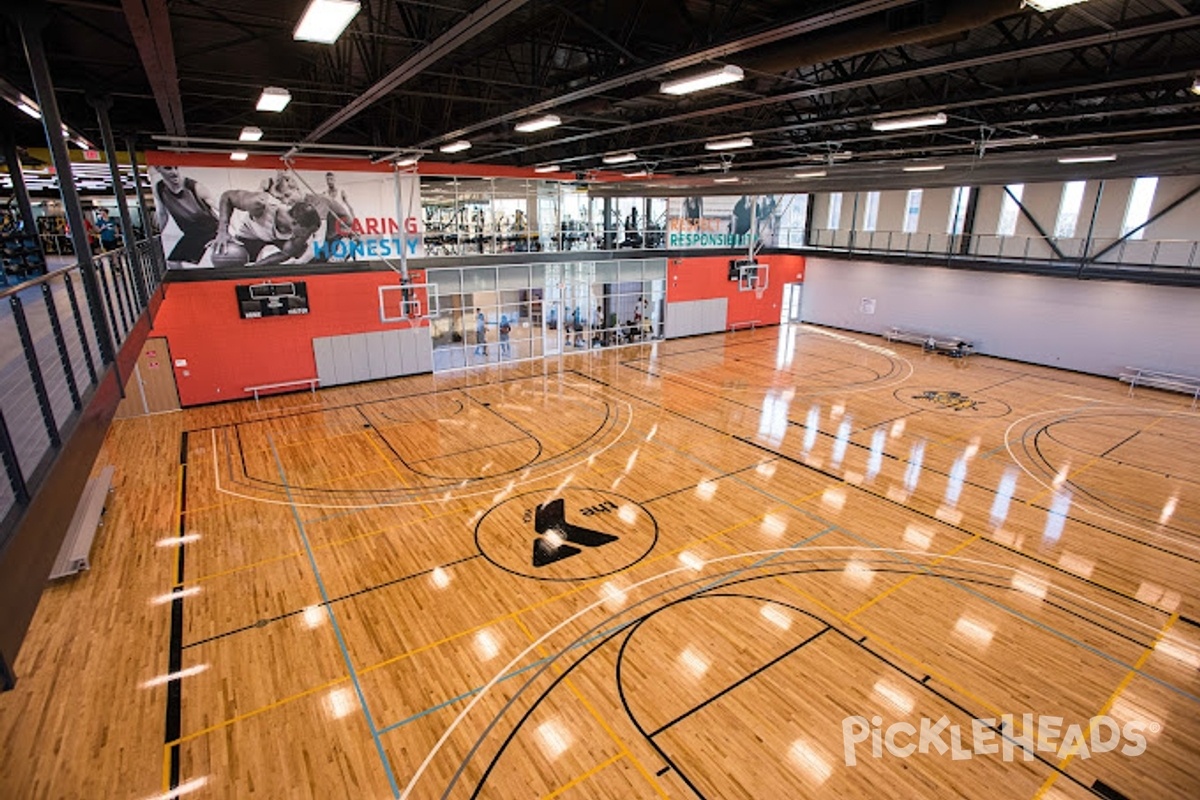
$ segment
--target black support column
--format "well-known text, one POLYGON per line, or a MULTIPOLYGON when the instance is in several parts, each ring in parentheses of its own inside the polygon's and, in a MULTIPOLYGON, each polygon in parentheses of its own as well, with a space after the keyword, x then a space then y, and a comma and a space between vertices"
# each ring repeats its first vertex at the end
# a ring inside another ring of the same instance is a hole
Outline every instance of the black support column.
MULTIPOLYGON (((32 207, 21 169, 17 147, 12 136, 5 134, 3 138, 4 157, 13 185, 13 192, 16 197, 22 220, 23 233, 36 237, 38 244, 39 251, 41 251, 41 240, 34 220, 32 207)), ((45 260, 43 251, 43 265, 45 260)))
POLYGON ((101 131, 106 160, 109 166, 114 194, 118 204, 127 269, 131 270, 134 287, 140 307, 145 307, 148 298, 147 290, 140 270, 135 267, 132 262, 136 258, 132 223, 126 196, 120 174, 120 169, 108 114, 113 102, 110 97, 89 97, 89 103, 95 108, 101 131))
POLYGON ((89 307, 90 315, 99 345, 102 364, 115 363, 115 348, 112 333, 104 317, 97 278, 93 263, 82 209, 74 181, 70 158, 62 132, 62 124, 41 36, 42 29, 48 20, 48 14, 44 0, 19 0, 14 14, 18 22, 26 56, 42 116, 43 124, 60 187, 60 191, 89 307))

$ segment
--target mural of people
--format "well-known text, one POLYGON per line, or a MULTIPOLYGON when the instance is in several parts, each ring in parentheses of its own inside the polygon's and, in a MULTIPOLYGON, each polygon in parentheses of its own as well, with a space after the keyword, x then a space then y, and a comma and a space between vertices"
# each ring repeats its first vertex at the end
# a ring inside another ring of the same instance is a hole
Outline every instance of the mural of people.
POLYGON ((217 232, 217 198, 205 185, 192 178, 183 176, 177 166, 156 166, 155 170, 159 177, 153 188, 156 204, 156 213, 159 230, 164 232, 164 245, 167 249, 168 266, 174 268, 186 265, 197 265, 204 256, 207 245, 212 242, 217 232), (179 233, 166 234, 168 222, 173 222, 179 233))

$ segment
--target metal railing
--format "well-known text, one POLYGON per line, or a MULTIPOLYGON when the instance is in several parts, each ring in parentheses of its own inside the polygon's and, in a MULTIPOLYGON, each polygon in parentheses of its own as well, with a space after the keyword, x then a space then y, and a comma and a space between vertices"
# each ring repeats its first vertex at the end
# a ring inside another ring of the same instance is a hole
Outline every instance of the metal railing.
POLYGON ((815 229, 811 232, 808 247, 854 253, 881 253, 1026 263, 1031 262, 1088 264, 1107 269, 1192 271, 1200 267, 1200 240, 1146 240, 1120 237, 1074 238, 1048 238, 1025 235, 914 233, 891 231, 859 231, 815 229))
MULTIPOLYGON (((90 391, 96 387, 131 332, 161 281, 166 264, 160 241, 157 237, 93 257, 98 302, 92 303, 84 286, 85 278, 78 264, 55 270, 0 292, 0 401, 0 455, 6 480, 0 480, 0 520, 11 521, 36 491, 38 481, 62 444, 66 430, 86 406, 90 391)), ((1 525, 0 547, 11 530, 11 525, 1 525)))

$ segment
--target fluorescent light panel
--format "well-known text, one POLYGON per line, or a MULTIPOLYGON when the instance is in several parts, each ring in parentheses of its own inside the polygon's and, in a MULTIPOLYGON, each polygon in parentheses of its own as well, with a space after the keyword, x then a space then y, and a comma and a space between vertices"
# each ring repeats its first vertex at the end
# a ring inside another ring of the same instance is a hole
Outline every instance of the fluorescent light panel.
POLYGON ((462 152, 471 148, 471 142, 464 140, 459 140, 454 142, 443 145, 439 148, 441 152, 450 154, 462 152))
POLYGON ((797 179, 810 179, 823 178, 827 176, 827 171, 814 171, 812 172, 808 172, 796 173, 793 177, 797 179))
POLYGON ((884 132, 945 125, 947 121, 946 115, 940 112, 935 114, 929 114, 910 117, 899 117, 873 120, 872 125, 872 130, 884 132))
POLYGON ((357 0, 311 0, 293 34, 294 40, 330 44, 334 43, 360 10, 361 6, 357 0))
POLYGON ((1027 0, 1027 5, 1040 12, 1045 12, 1084 2, 1086 0, 1027 0))
POLYGON ((551 164, 549 165, 543 165, 535 167, 534 170, 537 173, 551 173, 560 171, 560 166, 555 164, 551 164))
POLYGON ((239 141, 256 142, 262 139, 263 135, 263 131, 259 128, 251 126, 247 126, 242 129, 239 136, 239 141))
POLYGON ((719 151, 744 148, 753 147, 753 140, 749 137, 743 137, 734 139, 714 141, 706 142, 705 149, 711 151, 719 151))
POLYGON ((561 118, 552 114, 519 123, 515 126, 516 131, 526 133, 536 132, 558 126, 562 123, 561 118))
POLYGON ((287 89, 279 87, 265 87, 262 91, 255 108, 260 111, 279 112, 283 111, 290 102, 291 98, 290 92, 287 89))
POLYGON ((649 173, 645 170, 638 170, 638 171, 622 173, 624 177, 629 178, 638 178, 647 177, 649 173))
POLYGON ((234 161, 246 161, 248 158, 248 152, 244 151, 234 151, 230 153, 230 159, 234 161))
POLYGON ((19 102, 15 105, 18 109, 27 115, 35 119, 41 119, 41 113, 36 106, 23 102, 19 102))
POLYGON ((409 156, 398 160, 394 163, 399 167, 407 167, 416 165, 418 163, 419 157, 409 156))
POLYGON ((637 157, 635 153, 630 152, 628 153, 616 154, 605 156, 602 158, 604 164, 612 165, 632 162, 637 160, 637 157))
POLYGON ((1193 94, 1200 95, 1200 76, 1194 80, 1190 90, 1193 94))
POLYGON ((715 183, 736 183, 740 181, 740 178, 736 177, 724 177, 720 178, 714 178, 713 181, 715 183))
POLYGON ((732 65, 727 65, 722 67, 687 77, 669 80, 661 84, 660 91, 664 93, 679 96, 743 80, 744 74, 742 68, 732 65))
POLYGON ((918 172, 932 172, 943 171, 946 167, 943 165, 914 165, 903 167, 903 171, 915 173, 918 172))
POLYGON ((1057 159, 1060 164, 1080 164, 1110 162, 1116 161, 1118 157, 1114 154, 1105 154, 1101 155, 1073 156, 1061 157, 1057 159))

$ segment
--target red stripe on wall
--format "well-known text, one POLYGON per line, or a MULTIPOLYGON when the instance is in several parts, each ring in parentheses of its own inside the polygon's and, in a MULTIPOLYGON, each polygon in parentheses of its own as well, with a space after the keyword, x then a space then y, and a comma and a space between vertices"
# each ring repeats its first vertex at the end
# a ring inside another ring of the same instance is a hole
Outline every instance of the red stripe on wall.
MULTIPOLYGON (((248 398, 244 387, 316 378, 316 366, 312 343, 313 338, 391 330, 404 324, 380 322, 379 286, 398 286, 397 275, 387 272, 355 272, 335 275, 271 278, 271 282, 306 281, 310 309, 307 315, 241 319, 235 293, 236 285, 259 282, 253 278, 169 284, 150 335, 167 337, 174 361, 186 361, 186 366, 173 368, 182 406, 248 398)), ((413 271, 413 282, 424 282, 423 272, 413 271)))

